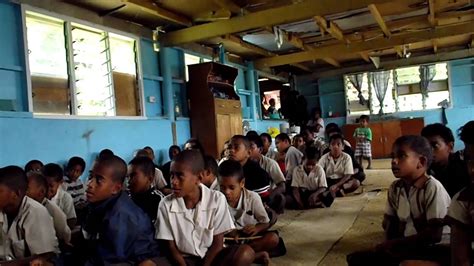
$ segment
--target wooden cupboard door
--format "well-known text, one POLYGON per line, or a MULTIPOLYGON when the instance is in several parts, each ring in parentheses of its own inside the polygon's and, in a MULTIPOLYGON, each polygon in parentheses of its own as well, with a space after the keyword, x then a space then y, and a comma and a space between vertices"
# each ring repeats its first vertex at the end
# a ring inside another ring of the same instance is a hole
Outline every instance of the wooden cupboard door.
POLYGON ((353 149, 355 149, 356 141, 354 137, 353 136, 355 129, 360 126, 357 124, 347 124, 343 126, 343 131, 344 137, 351 145, 353 149))
POLYGON ((405 119, 400 121, 401 133, 403 135, 420 135, 422 130, 424 126, 424 119, 422 118, 417 118, 413 119, 405 119))
POLYGON ((372 141, 371 145, 372 151, 372 155, 373 159, 384 158, 384 152, 383 131, 382 124, 380 123, 370 123, 369 126, 372 132, 372 141))
POLYGON ((392 121, 386 121, 382 123, 383 131, 384 156, 385 157, 389 157, 391 153, 392 149, 392 146, 396 139, 402 135, 400 124, 400 121, 396 120, 392 121))
POLYGON ((231 115, 227 114, 216 114, 216 135, 217 135, 215 156, 219 154, 222 149, 223 151, 225 142, 231 138, 232 136, 231 119, 231 115))
POLYGON ((239 114, 230 114, 230 125, 231 137, 234 135, 242 135, 243 132, 242 119, 240 112, 239 114))

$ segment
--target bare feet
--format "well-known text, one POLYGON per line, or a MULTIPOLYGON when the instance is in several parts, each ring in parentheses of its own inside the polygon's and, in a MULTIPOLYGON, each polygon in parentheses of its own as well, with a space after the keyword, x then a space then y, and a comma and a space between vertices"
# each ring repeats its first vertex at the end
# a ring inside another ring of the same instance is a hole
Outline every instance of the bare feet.
POLYGON ((259 252, 255 253, 255 258, 254 262, 259 263, 266 266, 270 265, 271 260, 269 255, 268 252, 262 251, 264 252, 259 252))

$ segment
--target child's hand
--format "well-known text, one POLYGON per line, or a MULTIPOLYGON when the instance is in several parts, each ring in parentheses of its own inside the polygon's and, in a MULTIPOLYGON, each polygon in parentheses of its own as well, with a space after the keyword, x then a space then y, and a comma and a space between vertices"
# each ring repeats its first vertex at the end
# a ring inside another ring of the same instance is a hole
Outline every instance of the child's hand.
POLYGON ((388 240, 390 241, 386 241, 377 245, 375 249, 378 251, 386 252, 389 253, 393 253, 393 250, 395 246, 395 243, 396 242, 388 240))
POLYGON ((146 260, 142 262, 139 264, 137 265, 142 266, 156 266, 156 265, 152 260, 148 259, 149 260, 146 260))
POLYGON ((253 236, 258 233, 258 231, 255 225, 249 225, 245 226, 242 230, 243 232, 249 236, 253 236))

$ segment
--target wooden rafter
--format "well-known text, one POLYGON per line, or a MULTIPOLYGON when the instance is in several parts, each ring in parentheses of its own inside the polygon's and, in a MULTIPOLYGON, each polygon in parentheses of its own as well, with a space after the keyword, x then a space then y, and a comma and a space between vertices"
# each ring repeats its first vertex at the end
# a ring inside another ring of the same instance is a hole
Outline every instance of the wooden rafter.
MULTIPOLYGON (((390 2, 392 0, 359 0, 345 1, 323 0, 307 0, 284 6, 264 10, 242 16, 220 21, 198 25, 164 34, 160 39, 162 46, 172 46, 190 42, 194 42, 228 34, 236 33, 267 26, 278 25, 295 21, 299 21, 311 18, 317 15, 324 15, 333 14, 366 7, 370 4, 380 4, 390 2)), ((409 5, 417 3, 419 0, 403 0, 404 4, 409 5)))
POLYGON ((436 53, 438 52, 438 41, 437 39, 433 39, 432 42, 433 48, 433 52, 436 53))
POLYGON ((370 60, 369 53, 367 52, 362 52, 360 53, 359 53, 362 59, 365 61, 370 63, 371 62, 370 60))
POLYGON ((435 8, 434 3, 435 0, 428 0, 429 9, 428 20, 431 26, 436 26, 435 12, 435 8))
POLYGON ((403 57, 403 46, 399 45, 395 46, 394 45, 394 49, 399 57, 403 57))
POLYGON ((391 33, 384 20, 380 13, 375 5, 376 4, 369 4, 368 7, 372 15, 381 29, 387 38, 391 36, 391 33))
POLYGON ((184 16, 180 15, 179 15, 150 2, 145 0, 122 0, 128 5, 132 5, 138 7, 143 11, 161 18, 161 19, 165 20, 181 25, 190 27, 191 25, 192 27, 192 21, 184 16))
POLYGON ((320 29, 321 33, 326 32, 327 32, 333 37, 339 40, 349 44, 350 42, 349 40, 345 38, 344 34, 337 24, 331 21, 328 21, 321 16, 315 16, 314 18, 316 22, 320 29))
POLYGON ((331 45, 314 48, 312 51, 307 51, 284 55, 280 55, 276 57, 262 59, 254 61, 257 67, 269 67, 315 60, 324 58, 370 51, 377 50, 386 49, 397 46, 401 46, 413 43, 423 42, 429 40, 466 34, 470 34, 474 32, 474 21, 470 22, 457 24, 441 27, 437 27, 429 31, 409 32, 400 34, 392 35, 390 39, 384 38, 379 38, 362 42, 353 43, 349 46, 342 44, 331 45))
POLYGON ((341 67, 340 63, 336 60, 334 58, 326 57, 327 58, 323 58, 322 60, 336 67, 341 67))

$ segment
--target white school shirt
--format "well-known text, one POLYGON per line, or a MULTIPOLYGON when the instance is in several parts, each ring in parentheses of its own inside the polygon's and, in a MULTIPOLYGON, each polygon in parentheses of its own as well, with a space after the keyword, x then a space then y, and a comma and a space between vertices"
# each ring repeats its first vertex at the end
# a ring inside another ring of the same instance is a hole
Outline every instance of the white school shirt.
POLYGON ((64 175, 64 181, 62 185, 63 190, 70 194, 73 199, 74 206, 75 206, 81 203, 85 203, 86 201, 86 193, 85 195, 86 188, 84 184, 80 178, 79 178, 75 181, 70 181, 68 177, 64 175))
POLYGON ((55 196, 51 198, 51 201, 55 203, 62 210, 66 216, 67 219, 74 219, 77 217, 76 214, 74 207, 74 202, 72 196, 63 190, 61 186, 60 186, 57 191, 57 192, 55 196))
POLYGON ((272 188, 275 188, 279 183, 284 182, 285 182, 285 177, 278 164, 275 160, 265 156, 264 157, 263 155, 259 161, 260 167, 262 168, 271 176, 272 180, 272 188))
POLYGON ((67 224, 67 220, 66 216, 62 210, 53 202, 49 200, 45 197, 42 203, 42 204, 47 210, 53 219, 54 228, 56 232, 56 236, 59 240, 63 240, 66 243, 70 243, 71 237, 71 231, 68 225, 67 224))
POLYGON ((270 147, 266 154, 265 155, 265 156, 274 160, 277 160, 278 156, 278 152, 276 151, 271 147, 270 147))
POLYGON ((287 150, 285 156, 286 176, 286 180, 291 180, 292 178, 293 170, 302 163, 303 153, 296 148, 292 146, 290 146, 287 150))
MULTIPOLYGON (((432 220, 443 220, 447 214, 451 200, 449 195, 441 183, 431 176, 424 184, 415 184, 410 186, 408 193, 405 188, 404 181, 400 179, 393 182, 389 188, 385 213, 386 215, 398 218, 404 228, 404 237, 418 234, 415 224, 419 222, 418 228, 424 226, 432 220)), ((442 242, 446 242, 444 236, 449 235, 449 227, 445 226, 443 229, 443 238, 442 242)))
POLYGON ((342 178, 346 175, 353 175, 354 173, 351 156, 346 153, 342 152, 341 156, 335 160, 329 153, 327 153, 321 157, 318 163, 321 167, 325 170, 326 178, 331 179, 338 179, 342 178))
POLYGON ((250 191, 244 188, 241 193, 241 194, 237 208, 228 207, 234 221, 234 224, 237 229, 241 229, 247 225, 255 225, 261 223, 269 223, 270 220, 262 202, 261 197, 256 192, 250 191))
POLYGON ((218 178, 216 177, 213 182, 210 186, 209 189, 212 190, 220 191, 220 185, 218 181, 218 178))
POLYGON ((325 174, 324 170, 321 166, 316 164, 313 170, 307 175, 303 165, 301 165, 294 169, 293 177, 291 185, 292 187, 303 188, 309 191, 314 191, 320 188, 327 188, 327 183, 325 174))
POLYGON ((221 192, 212 190, 200 183, 201 195, 201 199, 193 210, 188 210, 182 197, 178 198, 173 194, 168 195, 160 202, 157 219, 155 223, 156 232, 155 239, 169 240, 173 240, 181 253, 204 258, 209 248, 212 244, 214 236, 235 229, 231 215, 230 215, 225 197, 221 192))
POLYGON ((166 187, 167 185, 167 183, 165 179, 164 178, 163 174, 161 170, 157 168, 155 168, 155 173, 154 178, 152 183, 152 187, 154 187, 158 189, 162 189, 166 187))
POLYGON ((20 207, 19 212, 11 224, 10 228, 8 228, 8 221, 6 213, 0 212, 0 228, 2 229, 0 233, 0 257, 2 260, 9 259, 21 259, 29 256, 52 252, 59 253, 58 242, 56 237, 52 218, 44 206, 29 197, 25 196, 22 201, 20 207))

